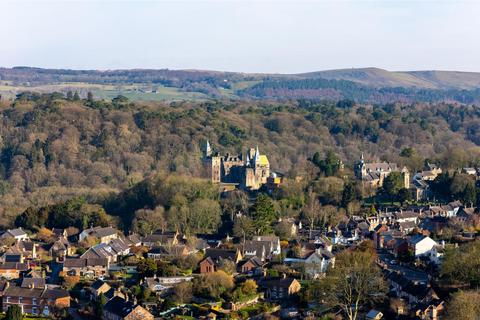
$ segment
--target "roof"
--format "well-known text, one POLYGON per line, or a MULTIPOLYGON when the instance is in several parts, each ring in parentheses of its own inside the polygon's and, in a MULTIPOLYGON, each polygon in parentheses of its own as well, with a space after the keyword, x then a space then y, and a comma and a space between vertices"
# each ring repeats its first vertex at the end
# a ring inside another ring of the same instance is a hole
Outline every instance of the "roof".
POLYGON ((45 288, 45 279, 43 278, 23 278, 21 285, 22 288, 37 288, 41 289, 45 288))
POLYGON ((236 258, 236 250, 221 249, 209 248, 207 249, 206 250, 205 257, 210 257, 213 261, 217 261, 220 259, 229 259, 235 262, 236 258))
POLYGON ((412 236, 409 240, 410 243, 415 245, 416 244, 427 238, 429 238, 429 237, 419 234, 412 236))
POLYGON ((36 288, 29 288, 21 287, 13 285, 9 285, 4 291, 4 295, 11 297, 24 297, 33 298, 54 299, 65 298, 70 296, 67 290, 62 289, 36 288))
POLYGON ((259 160, 259 164, 262 165, 266 166, 269 165, 269 161, 266 155, 260 155, 259 160))
POLYGON ((289 288, 296 280, 293 278, 277 278, 275 279, 260 279, 259 283, 259 287, 260 286, 264 288, 271 288, 276 287, 289 288))
POLYGON ((7 230, 7 233, 14 237, 23 236, 27 235, 25 231, 21 228, 17 228, 15 229, 7 230))
POLYGON ((124 318, 132 313, 135 313, 139 319, 146 315, 150 315, 150 313, 145 309, 138 305, 134 305, 131 301, 127 301, 120 297, 115 296, 106 303, 104 307, 104 311, 114 314, 122 318, 124 318))
POLYGON ((66 258, 64 262, 64 267, 73 268, 81 268, 89 266, 105 266, 105 268, 108 264, 108 260, 107 259, 99 258, 66 258))
POLYGON ((95 290, 97 290, 102 287, 102 286, 106 284, 108 285, 107 283, 99 279, 97 280, 96 281, 92 283, 90 287, 95 290))
POLYGON ((24 271, 28 269, 27 265, 26 263, 12 262, 5 262, 0 264, 0 270, 8 270, 13 269, 21 271, 24 271))

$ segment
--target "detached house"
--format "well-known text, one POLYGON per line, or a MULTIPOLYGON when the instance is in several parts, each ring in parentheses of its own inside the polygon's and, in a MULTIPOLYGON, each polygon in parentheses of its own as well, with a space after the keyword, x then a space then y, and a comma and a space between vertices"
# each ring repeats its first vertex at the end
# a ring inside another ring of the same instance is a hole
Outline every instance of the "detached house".
POLYGON ((262 279, 258 281, 258 286, 265 290, 265 299, 272 301, 280 301, 288 299, 300 291, 301 287, 300 283, 296 279, 292 278, 281 278, 277 279, 262 279))
POLYGON ((16 239, 14 240, 19 241, 28 240, 29 238, 26 232, 20 227, 21 228, 11 229, 12 230, 9 229, 2 234, 0 236, 0 240, 11 238, 16 239))
POLYGON ((79 236, 79 241, 83 241, 88 237, 92 237, 99 241, 101 243, 108 243, 112 240, 118 238, 118 235, 119 231, 112 227, 92 227, 82 231, 79 236))
POLYGON ((130 301, 127 301, 119 297, 114 297, 106 303, 103 309, 103 319, 108 320, 153 320, 154 316, 149 312, 141 306, 137 305, 130 301))
POLYGON ((429 256, 431 252, 432 249, 436 246, 438 246, 438 243, 434 241, 434 240, 427 236, 421 235, 415 235, 408 239, 409 248, 414 252, 415 257, 424 256, 429 256))

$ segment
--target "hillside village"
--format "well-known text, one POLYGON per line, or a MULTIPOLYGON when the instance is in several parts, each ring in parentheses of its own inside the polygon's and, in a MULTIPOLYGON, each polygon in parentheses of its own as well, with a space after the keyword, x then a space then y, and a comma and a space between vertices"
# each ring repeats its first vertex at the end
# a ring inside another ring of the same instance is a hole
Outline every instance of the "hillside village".
MULTIPOLYGON (((346 266, 341 264, 345 257, 358 251, 367 252, 372 258, 372 266, 378 269, 382 286, 378 288, 381 297, 366 300, 356 311, 361 319, 443 319, 449 294, 469 284, 446 285, 443 259, 467 245, 478 246, 480 216, 475 206, 457 200, 443 203, 431 201, 435 196, 433 184, 443 172, 437 165, 427 163, 424 171, 417 171, 411 178, 408 170, 386 162, 366 162, 363 156, 352 170, 360 187, 385 197, 395 174, 399 190, 409 190, 401 204, 393 199, 389 201, 365 203, 364 208, 334 223, 319 224, 314 202, 307 203, 303 214, 297 218, 278 219, 273 225, 281 226, 282 232, 258 231, 251 234, 231 233, 184 234, 178 231, 159 229, 143 235, 132 232, 124 232, 113 226, 90 225, 81 230, 72 226, 65 228, 42 228, 35 232, 20 227, 4 230, 0 236, 1 249, 0 264, 0 292, 3 312, 16 305, 25 314, 56 318, 89 319, 163 319, 167 318, 224 319, 264 318, 269 319, 329 319, 342 318, 353 309, 330 304, 326 298, 315 298, 323 295, 322 282, 327 283, 331 273, 346 266)), ((212 182, 220 185, 224 197, 236 192, 236 188, 247 188, 256 210, 268 210, 269 194, 274 194, 287 180, 282 178, 271 184, 267 155, 260 155, 258 148, 248 151, 245 163, 242 158, 218 157, 218 167, 207 172, 216 172, 212 182), (245 183, 247 170, 252 170, 251 184, 245 183)), ((346 169, 344 164, 327 156, 320 164, 332 164, 341 176, 346 169)), ((463 176, 480 177, 476 168, 462 168, 463 176)), ((212 166, 212 152, 208 143, 205 152, 205 165, 212 166)), ((233 221, 242 221, 246 212, 237 211, 233 221)))

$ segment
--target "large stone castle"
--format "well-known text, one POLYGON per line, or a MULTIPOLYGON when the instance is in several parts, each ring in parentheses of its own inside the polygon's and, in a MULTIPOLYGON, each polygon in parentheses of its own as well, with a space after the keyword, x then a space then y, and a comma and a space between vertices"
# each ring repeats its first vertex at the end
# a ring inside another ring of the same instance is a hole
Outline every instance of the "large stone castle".
POLYGON ((270 176, 270 164, 266 155, 260 154, 258 147, 252 148, 246 152, 245 159, 243 154, 235 155, 226 154, 221 155, 212 151, 209 141, 207 141, 204 151, 204 163, 206 167, 207 173, 213 183, 230 183, 237 184, 242 188, 253 190, 257 190, 263 185, 267 183, 267 180, 270 176))

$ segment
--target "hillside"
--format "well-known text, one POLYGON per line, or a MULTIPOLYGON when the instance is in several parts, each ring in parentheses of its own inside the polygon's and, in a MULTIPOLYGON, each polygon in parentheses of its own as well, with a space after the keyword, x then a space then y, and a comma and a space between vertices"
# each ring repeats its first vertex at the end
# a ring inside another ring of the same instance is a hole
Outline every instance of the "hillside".
POLYGON ((311 99, 318 100, 338 100, 349 99, 364 103, 423 102, 443 102, 480 103, 480 73, 447 71, 429 71, 395 72, 374 68, 332 70, 298 74, 253 74, 197 70, 140 69, 124 70, 71 70, 16 67, 14 68, 0 68, 0 95, 8 99, 13 99, 18 93, 28 91, 46 93, 56 91, 66 93, 70 91, 79 93, 81 97, 86 97, 89 91, 98 99, 111 99, 118 95, 123 95, 134 101, 203 101, 211 99, 256 100, 260 99, 279 100, 311 99))
POLYGON ((417 71, 395 72, 377 68, 361 68, 357 69, 353 68, 351 69, 341 69, 299 74, 298 76, 305 78, 320 78, 334 80, 344 80, 356 82, 367 86, 378 87, 413 87, 427 89, 474 89, 480 87, 480 73, 470 72, 444 71, 417 71))
POLYGON ((208 138, 215 149, 223 153, 245 152, 248 148, 258 145, 262 153, 268 155, 272 169, 291 177, 309 172, 309 158, 317 151, 324 154, 331 149, 345 162, 347 170, 351 169, 362 153, 369 159, 384 159, 407 165, 413 170, 422 166, 426 157, 448 169, 477 164, 480 159, 480 107, 446 104, 425 104, 376 106, 344 103, 302 101, 285 103, 212 101, 195 103, 185 102, 143 102, 133 103, 124 98, 117 98, 112 101, 72 100, 58 94, 35 95, 23 93, 14 102, 0 101, 0 223, 8 226, 14 216, 29 206, 42 206, 83 194, 92 201, 123 190, 156 172, 173 172, 183 175, 199 177, 204 175, 201 149, 208 138), (412 158, 399 157, 401 150, 407 147, 416 150, 412 158))

